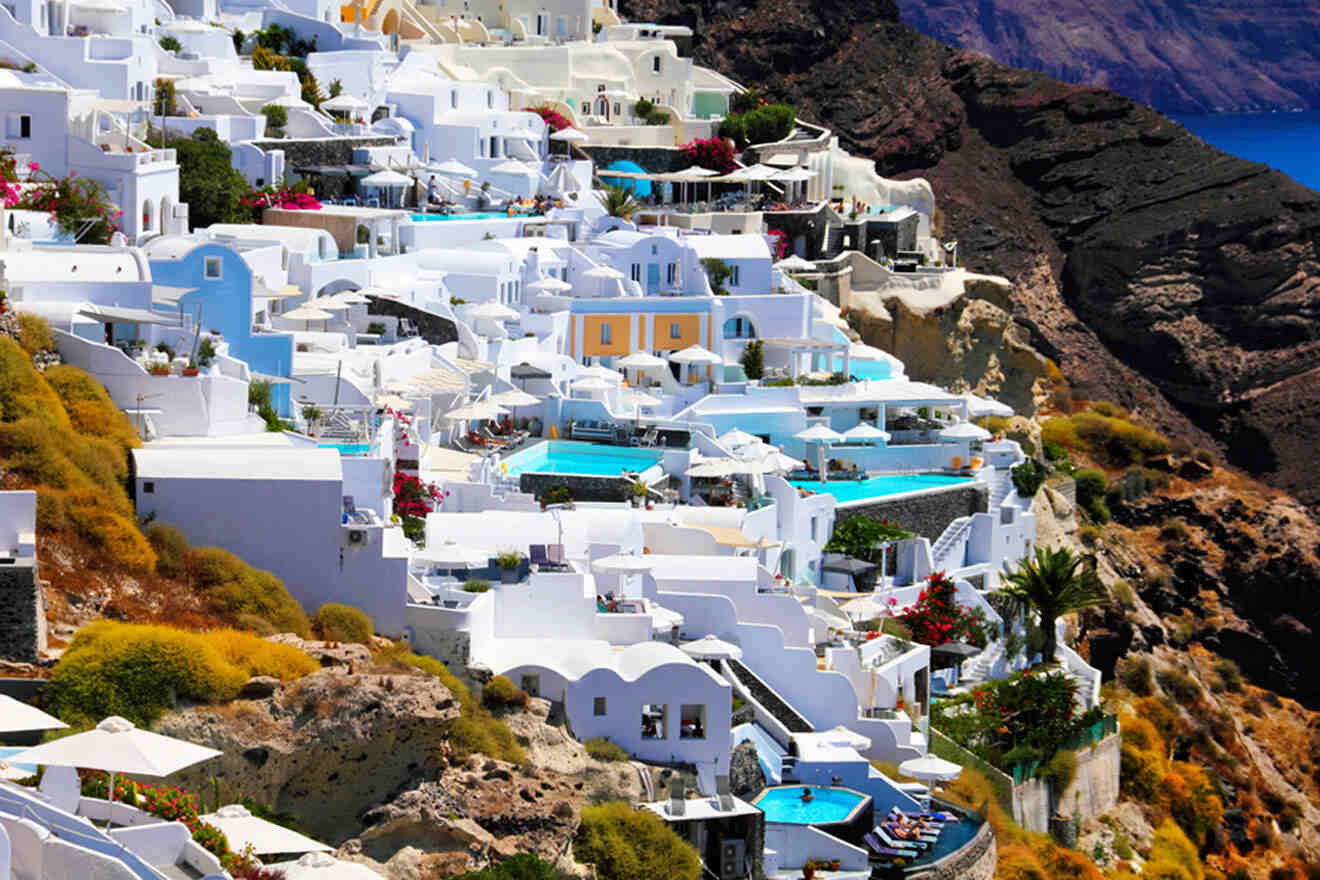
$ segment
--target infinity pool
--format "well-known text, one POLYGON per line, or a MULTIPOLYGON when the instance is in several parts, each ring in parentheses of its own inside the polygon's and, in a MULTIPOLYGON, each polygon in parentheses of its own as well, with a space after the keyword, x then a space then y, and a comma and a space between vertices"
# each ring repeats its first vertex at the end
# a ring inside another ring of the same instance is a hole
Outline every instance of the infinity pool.
POLYGON ((435 213, 410 215, 413 222, 429 222, 475 220, 518 219, 540 215, 516 215, 510 219, 505 212, 474 212, 470 213, 450 214, 435 213))
POLYGON ((618 476, 624 471, 641 472, 657 464, 662 456, 658 452, 580 442, 551 440, 543 442, 524 451, 514 453, 505 460, 508 475, 515 476, 524 473, 572 474, 598 476, 618 476))
POLYGON ((364 456, 369 454, 371 448, 370 444, 330 443, 318 444, 318 448, 331 448, 336 449, 340 452, 341 456, 364 456))
MULTIPOLYGON (((26 750, 26 747, 0 747, 0 760, 5 760, 8 764, 8 758, 14 755, 26 750)), ((34 765, 9 763, 9 767, 19 771, 35 774, 37 769, 34 765)))
POLYGON ((807 801, 802 800, 803 786, 786 786, 767 789, 752 802, 764 812, 767 822, 773 822, 808 825, 845 823, 868 799, 867 795, 849 789, 828 787, 810 787, 814 799, 807 801))
POLYGON ((830 481, 823 487, 818 480, 791 480, 791 484, 798 488, 834 495, 840 504, 873 499, 927 489, 946 488, 970 482, 972 478, 939 474, 900 474, 873 477, 860 481, 851 480, 830 481))

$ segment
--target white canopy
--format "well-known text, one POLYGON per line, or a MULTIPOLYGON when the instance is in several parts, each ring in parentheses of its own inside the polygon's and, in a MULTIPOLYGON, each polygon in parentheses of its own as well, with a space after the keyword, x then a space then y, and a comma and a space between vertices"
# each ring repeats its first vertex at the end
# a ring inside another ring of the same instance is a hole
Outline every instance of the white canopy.
POLYGON ((66 728, 68 725, 56 718, 26 703, 5 695, 0 695, 0 733, 66 728))
POLYGON ((698 345, 693 345, 669 356, 672 362, 702 365, 716 365, 724 363, 723 358, 698 345))
POLYGON ((802 168, 792 168, 778 171, 769 179, 777 181, 796 182, 805 182, 816 176, 816 173, 802 168))
POLYGON ((712 634, 707 634, 701 638, 686 643, 679 646, 682 651, 695 659, 718 660, 723 660, 727 659, 740 660, 742 656, 741 647, 718 638, 712 634))
POLYGON ((333 848, 308 837, 262 818, 254 816, 242 805, 231 804, 199 817, 224 833, 233 852, 242 852, 250 846, 256 855, 283 853, 328 852, 333 848))
POLYGON ((588 377, 575 380, 571 384, 571 389, 578 392, 592 393, 609 391, 613 386, 599 378, 588 376, 588 377))
POLYGON ((512 407, 539 405, 541 399, 518 389, 514 389, 493 395, 490 400, 501 406, 512 407))
POLYGON ((567 127, 549 135, 550 140, 572 143, 585 143, 590 140, 589 136, 582 132, 572 127, 567 127))
POLYGON ((473 169, 467 166, 455 159, 449 159, 432 168, 431 170, 438 173, 450 174, 458 176, 472 178, 477 176, 477 172, 473 169))
POLYGON ((736 427, 718 437, 719 442, 728 449, 734 449, 746 446, 760 444, 761 439, 736 427))
POLYGON ((598 365, 590 365, 592 366, 580 367, 575 374, 575 378, 580 379, 592 377, 616 384, 621 380, 620 374, 608 368, 598 365))
POLYGON ((507 321, 514 320, 520 317, 518 312, 495 301, 488 301, 474 307, 470 312, 471 318, 496 321, 507 321))
POLYGON ((581 274, 584 279, 605 281, 606 280, 618 280, 624 277, 622 273, 612 267, 604 265, 599 265, 581 274))
POLYGON ((643 351, 637 351, 626 356, 615 362, 615 366, 627 369, 644 369, 665 367, 667 363, 663 359, 643 351))
POLYGON ((365 866, 351 862, 341 861, 324 852, 312 852, 304 855, 294 862, 279 863, 267 866, 270 870, 280 873, 285 880, 380 880, 380 875, 365 866))
POLYGON ((701 478, 718 478, 730 476, 737 473, 748 473, 752 468, 754 463, 730 458, 710 458, 698 462, 690 466, 685 472, 686 476, 701 478))
POLYGON ((782 172, 767 165, 755 164, 744 168, 740 168, 723 177, 722 180, 729 182, 749 182, 771 180, 778 174, 782 172))
POLYGON ((531 168, 526 165, 511 160, 507 160, 489 169, 489 173, 516 174, 529 174, 533 173, 531 168))
POLYGON ((594 561, 590 564, 594 572, 602 573, 632 574, 649 571, 661 563, 644 555, 614 554, 594 561))
POLYGON ((551 277, 545 277, 527 284, 524 290, 535 294, 540 293, 560 293, 568 291, 572 289, 572 285, 567 282, 551 277))
POLYGON ((811 271, 816 268, 814 264, 796 255, 792 255, 774 264, 774 267, 788 272, 794 272, 811 271))
POLYGON ((720 176, 720 172, 710 169, 695 165, 674 173, 674 176, 694 177, 701 178, 720 176))
POLYGON ((843 438, 848 441, 859 442, 887 441, 892 437, 888 433, 865 422, 863 422, 843 432, 843 438))
POLYGON ((337 96, 321 102, 320 109, 338 112, 348 112, 368 109, 370 105, 364 100, 346 93, 342 93, 337 96))
POLYGON ((322 298, 315 301, 318 306, 322 299, 328 299, 336 303, 346 305, 369 305, 371 301, 368 297, 357 291, 345 291, 326 298, 322 298))
POLYGON ((316 320, 328 320, 334 317, 332 313, 316 307, 310 304, 304 304, 288 312, 282 313, 276 317, 307 321, 316 320))
POLYGON ((444 418, 456 421, 479 420, 494 419, 509 412, 503 407, 489 400, 484 400, 468 404, 449 411, 444 414, 444 418))
POLYGON ((375 406, 398 410, 412 409, 413 402, 397 394, 388 394, 378 398, 375 402, 375 406))
POLYGON ((363 177, 358 183, 366 186, 377 187, 386 187, 407 186, 413 182, 412 178, 389 169, 385 169, 363 177))
POLYGON ((992 435, 989 431, 970 422, 961 422, 955 425, 941 430, 940 434, 941 440, 986 440, 991 439, 992 435))
POLYGON ((663 402, 660 399, 640 390, 630 390, 620 398, 621 405, 634 408, 648 408, 658 406, 663 402))
POLYGON ((843 441, 844 437, 823 423, 819 423, 794 435, 798 439, 810 442, 838 443, 843 441))
POLYGON ((446 540, 438 544, 430 544, 415 554, 415 558, 421 559, 443 568, 477 568, 485 566, 488 562, 488 555, 486 551, 458 543, 452 540, 446 540))
POLYGON ((923 757, 906 760, 899 765, 899 772, 903 775, 926 782, 940 782, 949 781, 957 777, 962 771, 963 767, 940 758, 932 754, 928 754, 923 757))
POLYGON ((779 450, 774 450, 760 460, 763 472, 770 473, 793 471, 804 466, 804 462, 787 455, 779 450))
POLYGON ((15 763, 78 767, 132 775, 163 777, 189 766, 222 755, 219 751, 137 728, 133 723, 119 716, 112 716, 103 720, 93 729, 58 739, 23 751, 9 758, 15 763))
POLYGON ((962 395, 963 399, 967 402, 967 409, 969 417, 975 418, 992 415, 1007 418, 1013 417, 1015 413, 1012 407, 996 400, 979 396, 969 392, 962 395))

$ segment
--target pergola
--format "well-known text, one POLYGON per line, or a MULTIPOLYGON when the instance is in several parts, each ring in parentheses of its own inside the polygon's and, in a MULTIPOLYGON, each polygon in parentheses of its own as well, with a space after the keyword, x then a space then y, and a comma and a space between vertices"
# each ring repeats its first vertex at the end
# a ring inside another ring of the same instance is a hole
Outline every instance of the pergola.
POLYGON ((805 354, 810 356, 810 367, 808 372, 826 372, 833 373, 833 356, 840 353, 843 359, 841 372, 846 376, 850 374, 851 366, 850 343, 808 338, 791 338, 773 337, 760 340, 765 348, 775 349, 786 353, 788 357, 790 375, 796 380, 799 376, 799 356, 805 354))

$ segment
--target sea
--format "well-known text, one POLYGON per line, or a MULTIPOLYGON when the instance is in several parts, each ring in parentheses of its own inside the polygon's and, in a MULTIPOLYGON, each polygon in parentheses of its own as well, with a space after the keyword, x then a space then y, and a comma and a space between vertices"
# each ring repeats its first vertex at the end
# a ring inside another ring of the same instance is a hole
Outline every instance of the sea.
POLYGON ((1264 163, 1315 190, 1320 191, 1320 111, 1249 114, 1232 114, 1201 116, 1174 116, 1175 120, 1215 147, 1248 160, 1264 163))

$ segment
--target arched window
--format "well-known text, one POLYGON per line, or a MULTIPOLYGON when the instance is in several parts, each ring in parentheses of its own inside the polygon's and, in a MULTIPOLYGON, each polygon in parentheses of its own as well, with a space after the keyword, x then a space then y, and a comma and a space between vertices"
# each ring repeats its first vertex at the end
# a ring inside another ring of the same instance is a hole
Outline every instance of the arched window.
POLYGON ((165 231, 166 224, 170 217, 171 211, 171 202, 169 196, 162 196, 160 201, 159 220, 161 231, 165 231))
POLYGON ((142 213, 142 220, 141 231, 145 233, 151 231, 153 227, 152 220, 152 204, 150 200, 145 200, 143 204, 142 213))
POLYGON ((749 317, 737 316, 724 321, 723 331, 725 339, 753 339, 757 336, 755 328, 749 317))

